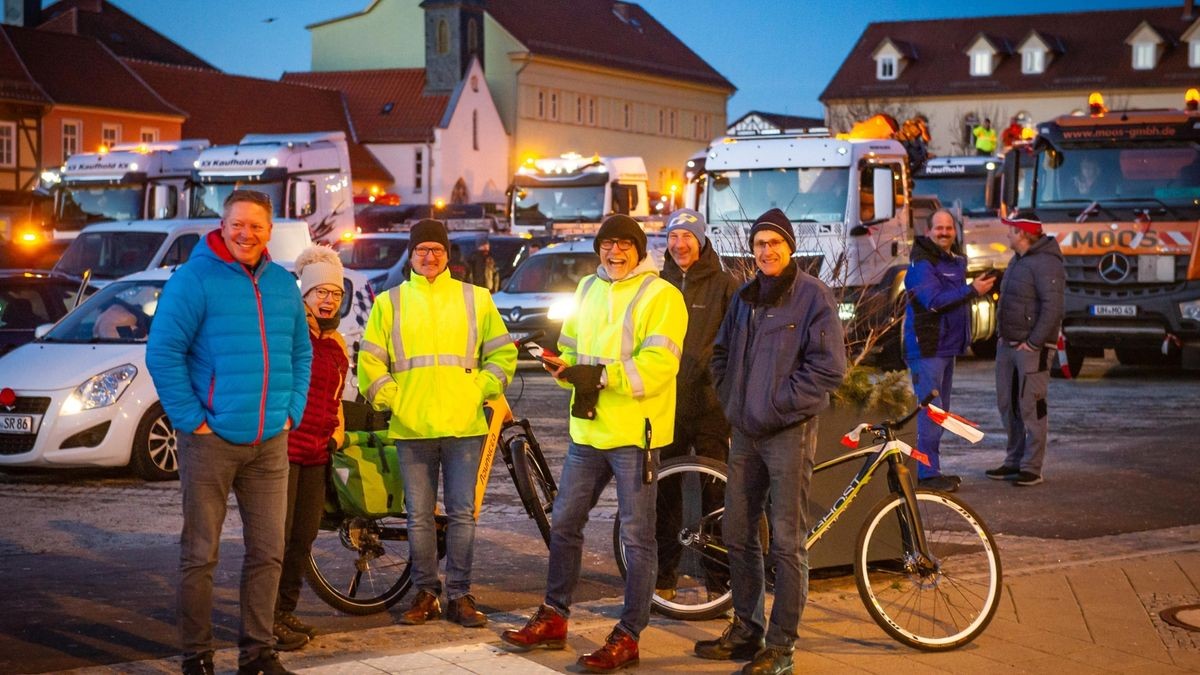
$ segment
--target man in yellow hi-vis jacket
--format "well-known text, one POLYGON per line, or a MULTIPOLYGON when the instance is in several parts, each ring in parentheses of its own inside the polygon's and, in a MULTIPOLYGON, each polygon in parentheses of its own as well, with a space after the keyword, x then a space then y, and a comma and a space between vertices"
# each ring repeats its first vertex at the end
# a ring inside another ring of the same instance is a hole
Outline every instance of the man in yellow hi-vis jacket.
POLYGON ((571 441, 554 505, 547 586, 544 604, 522 629, 505 631, 501 639, 519 649, 563 648, 572 595, 580 574, 584 526, 604 487, 616 480, 622 542, 628 562, 624 606, 620 620, 600 649, 579 658, 579 665, 590 672, 607 672, 638 662, 638 636, 647 625, 657 569, 657 549, 655 543, 657 450, 673 441, 676 378, 688 317, 682 294, 659 276, 646 250, 646 237, 639 224, 627 215, 612 215, 603 222, 594 243, 602 263, 596 274, 584 278, 575 292, 576 312, 565 320, 560 338, 561 362, 552 370, 563 386, 573 387, 570 424, 571 441))
POLYGON ((466 627, 485 626, 488 617, 477 610, 470 590, 475 528, 475 487, 486 423, 481 403, 503 393, 515 370, 517 350, 487 290, 452 279, 447 269, 449 246, 447 230, 442 222, 426 219, 412 227, 409 245, 413 271, 408 281, 376 297, 364 335, 358 362, 359 390, 376 409, 392 411, 388 434, 395 440, 404 482, 412 577, 417 593, 411 608, 400 617, 403 624, 421 624, 441 616, 435 517, 439 468, 444 477, 444 502, 448 519, 446 565, 447 618, 466 627))

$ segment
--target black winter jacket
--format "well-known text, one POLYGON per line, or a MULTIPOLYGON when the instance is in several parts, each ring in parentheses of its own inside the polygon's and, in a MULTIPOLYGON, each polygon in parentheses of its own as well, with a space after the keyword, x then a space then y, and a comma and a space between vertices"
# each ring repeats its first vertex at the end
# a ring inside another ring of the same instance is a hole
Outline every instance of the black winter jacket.
POLYGON ((1007 267, 1001 284, 998 311, 998 330, 1000 338, 1013 343, 1025 342, 1034 348, 1056 345, 1064 314, 1065 290, 1064 258, 1056 239, 1044 235, 1030 246, 1025 254, 1015 254, 1007 267))
POLYGON ((715 397, 711 375, 708 370, 714 343, 725 313, 738 284, 721 266, 719 258, 710 244, 706 243, 699 258, 685 274, 668 253, 661 276, 682 292, 688 310, 688 327, 683 346, 680 368, 677 377, 677 419, 689 419, 712 409, 715 397))

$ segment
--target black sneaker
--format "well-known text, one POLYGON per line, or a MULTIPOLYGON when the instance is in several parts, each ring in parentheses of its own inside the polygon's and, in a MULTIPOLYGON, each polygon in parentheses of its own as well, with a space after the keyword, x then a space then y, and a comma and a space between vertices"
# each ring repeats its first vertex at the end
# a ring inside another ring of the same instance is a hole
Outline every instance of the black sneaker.
POLYGON ((294 632, 306 635, 310 638, 315 638, 318 634, 318 629, 311 625, 305 623, 297 617, 292 612, 276 612, 274 621, 277 623, 281 623, 294 632))
POLYGON ((215 675, 213 659, 214 652, 210 650, 197 654, 185 657, 181 666, 181 672, 185 675, 215 675))
POLYGON ((298 675, 286 669, 279 659, 278 654, 274 652, 269 652, 261 655, 253 661, 239 666, 237 671, 237 675, 298 675))
POLYGON ((1034 486, 1043 482, 1043 479, 1041 475, 1027 471, 1021 471, 1013 478, 1013 484, 1017 486, 1034 486))
POLYGON ((275 649, 279 651, 294 651, 303 647, 309 640, 309 636, 305 634, 296 632, 291 629, 281 621, 275 621, 273 625, 273 633, 276 639, 275 649))
POLYGON ((989 478, 996 480, 1015 480, 1021 472, 1018 467, 1012 467, 1005 465, 985 471, 985 475, 989 478))
POLYGON ((750 660, 764 647, 764 637, 744 634, 744 626, 735 618, 726 628, 722 635, 716 639, 697 641, 694 646, 694 650, 697 656, 705 659, 718 660, 750 660))
POLYGON ((957 476, 945 475, 940 475, 918 480, 918 487, 925 489, 944 492, 956 492, 962 480, 957 476))

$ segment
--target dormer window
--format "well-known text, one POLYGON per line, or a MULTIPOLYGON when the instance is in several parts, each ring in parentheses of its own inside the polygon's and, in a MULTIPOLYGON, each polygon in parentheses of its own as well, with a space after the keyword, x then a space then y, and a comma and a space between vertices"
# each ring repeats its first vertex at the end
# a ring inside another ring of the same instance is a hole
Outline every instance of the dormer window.
POLYGON ((1062 53, 1062 46, 1060 41, 1055 37, 1043 34, 1035 30, 1029 33, 1017 46, 1017 50, 1021 55, 1021 70, 1024 75, 1038 75, 1045 72, 1050 62, 1056 54, 1062 53))
POLYGON ((981 33, 969 43, 969 47, 965 51, 969 59, 969 72, 972 77, 991 77, 998 62, 999 51, 996 44, 987 36, 981 33))
POLYGON ((1045 71, 1045 51, 1037 49, 1031 49, 1022 53, 1022 74, 1039 74, 1045 71))
POLYGON ((1200 40, 1189 43, 1189 67, 1196 68, 1200 68, 1200 40))
POLYGON ((892 56, 883 56, 877 59, 877 79, 884 80, 893 80, 897 78, 898 70, 896 57, 892 56))
POLYGON ((970 74, 973 76, 990 76, 992 73, 993 54, 986 52, 979 51, 970 54, 970 74))
POLYGON ((1200 19, 1196 19, 1191 25, 1180 37, 1180 43, 1184 43, 1187 45, 1188 61, 1189 68, 1200 68, 1200 19))
POLYGON ((1124 41, 1131 47, 1131 65, 1134 70, 1152 70, 1157 66, 1164 40, 1161 34, 1147 22, 1143 21, 1124 41))
POLYGON ((1154 68, 1156 64, 1156 45, 1148 42, 1135 43, 1132 48, 1132 67, 1137 70, 1150 70, 1154 68))
POLYGON ((904 43, 897 43, 886 37, 875 50, 872 56, 876 63, 876 79, 881 80, 894 80, 898 79, 908 60, 914 58, 912 48, 904 43))

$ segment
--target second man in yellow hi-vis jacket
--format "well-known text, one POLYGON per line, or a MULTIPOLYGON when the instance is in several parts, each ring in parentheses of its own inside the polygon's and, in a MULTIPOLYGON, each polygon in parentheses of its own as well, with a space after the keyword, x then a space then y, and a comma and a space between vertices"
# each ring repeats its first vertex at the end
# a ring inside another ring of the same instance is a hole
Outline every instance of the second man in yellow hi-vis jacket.
POLYGON ((682 294, 660 277, 647 253, 647 239, 639 224, 627 215, 614 215, 604 220, 594 242, 602 263, 596 274, 582 279, 575 293, 576 311, 564 323, 559 343, 562 364, 553 369, 561 384, 573 388, 569 429, 571 440, 554 504, 547 585, 544 603, 523 629, 505 631, 501 639, 518 649, 563 648, 572 596, 580 574, 584 526, 602 491, 611 480, 616 484, 622 541, 628 563, 624 602, 620 620, 600 649, 579 658, 579 665, 589 672, 607 672, 638 663, 638 637, 648 622, 657 569, 656 527, 656 481, 653 474, 658 462, 658 449, 672 443, 676 394, 675 384, 688 317, 682 294))
POLYGON ((409 245, 413 271, 408 281, 376 297, 365 332, 358 362, 359 389, 374 408, 392 412, 388 435, 395 440, 404 482, 412 576, 417 593, 411 608, 400 617, 403 624, 419 624, 441 617, 435 518, 439 469, 445 480, 444 502, 448 519, 446 565, 447 618, 466 627, 485 626, 488 617, 477 610, 470 588, 476 522, 474 516, 476 478, 486 426, 482 402, 503 393, 515 370, 517 351, 487 289, 453 280, 447 268, 450 247, 444 223, 426 218, 412 227, 409 245))

